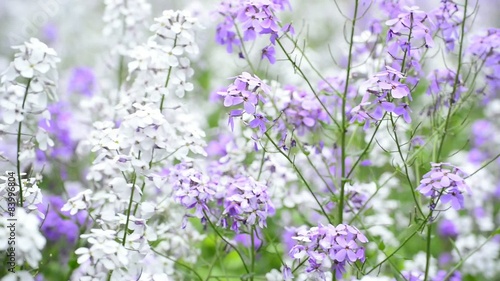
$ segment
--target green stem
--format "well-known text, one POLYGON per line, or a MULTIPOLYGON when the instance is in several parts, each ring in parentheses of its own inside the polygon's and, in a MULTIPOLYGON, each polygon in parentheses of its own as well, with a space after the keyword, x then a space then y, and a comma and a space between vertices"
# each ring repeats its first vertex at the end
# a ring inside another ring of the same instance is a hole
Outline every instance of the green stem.
POLYGON ((252 226, 251 229, 251 247, 250 251, 251 255, 251 270, 252 276, 251 274, 250 280, 252 281, 254 280, 255 268, 255 254, 256 256, 255 249, 255 240, 254 236, 255 232, 255 226, 252 226))
MULTIPOLYGON (((17 142, 17 153, 16 157, 17 163, 16 167, 17 169, 17 173, 19 188, 19 201, 18 205, 23 208, 23 197, 22 184, 21 169, 20 156, 22 128, 22 121, 20 121, 18 125, 17 142)), ((21 110, 24 112, 25 105, 29 91, 30 83, 31 83, 31 79, 29 79, 26 85, 26 87, 23 99, 21 110)))
POLYGON ((427 236, 426 255, 426 264, 424 276, 424 281, 427 280, 429 272, 430 264, 431 247, 431 243, 432 228, 432 224, 429 224, 427 230, 427 236))
POLYGON ((222 236, 213 223, 210 219, 205 210, 203 210, 203 213, 205 217, 209 223, 212 228, 219 237, 229 246, 233 249, 234 249, 240 258, 240 259, 242 262, 246 272, 249 274, 250 272, 241 253, 237 248, 237 247, 230 243, 227 239, 222 236))
MULTIPOLYGON (((168 85, 170 80, 172 70, 172 66, 170 66, 168 70, 167 76, 164 86, 166 89, 168 85)), ((161 99, 160 108, 160 112, 162 112, 164 104, 165 96, 165 94, 163 94, 161 99)), ((177 39, 177 34, 176 37, 174 39, 174 45, 173 49, 176 45, 177 39)))
POLYGON ((298 66, 285 49, 280 40, 281 39, 276 39, 276 41, 284 53, 287 58, 292 64, 295 70, 299 71, 298 72, 302 77, 308 85, 313 94, 315 95, 316 99, 320 104, 334 124, 338 127, 339 131, 341 129, 340 125, 332 115, 326 106, 321 100, 318 95, 316 91, 305 74, 299 66, 298 66))
POLYGON ((239 39, 241 44, 241 48, 244 54, 245 58, 248 63, 249 66, 254 74, 256 74, 256 70, 253 65, 249 57, 249 54, 246 49, 243 38, 241 35, 241 33, 237 25, 235 23, 235 29, 237 33, 237 35, 239 39))
POLYGON ((340 199, 338 211, 338 220, 337 218, 339 224, 343 222, 343 216, 345 196, 346 170, 346 137, 347 131, 346 116, 347 94, 348 90, 352 59, 352 51, 354 43, 353 39, 354 39, 355 28, 357 17, 359 1, 355 0, 354 16, 352 22, 351 33, 349 45, 349 52, 348 56, 347 69, 344 91, 342 97, 342 108, 341 141, 341 168, 340 191, 340 199))
POLYGON ((298 175, 301 180, 302 180, 320 208, 323 214, 331 225, 333 223, 332 222, 328 214, 308 183, 300 171, 296 166, 295 164, 279 147, 269 135, 266 131, 265 136, 270 140, 273 145, 279 152, 281 154, 285 157, 292 166, 295 171, 298 175))
POLYGON ((123 246, 125 246, 127 234, 128 234, 128 226, 129 224, 131 211, 135 188, 135 185, 137 176, 135 172, 134 171, 132 178, 132 188, 130 197, 127 211, 127 215, 125 227, 124 232, 122 243, 123 246))
POLYGON ((455 75, 453 87, 452 91, 450 95, 447 115, 446 117, 444 130, 442 136, 437 153, 436 159, 439 159, 441 155, 448 128, 449 126, 452 109, 452 104, 455 102, 454 99, 455 94, 458 88, 461 66, 462 68, 463 43, 465 35, 464 36, 465 30, 465 21, 467 16, 467 12, 468 0, 465 0, 464 7, 463 20, 461 24, 461 36, 460 40, 458 58, 458 62, 457 69, 455 75))

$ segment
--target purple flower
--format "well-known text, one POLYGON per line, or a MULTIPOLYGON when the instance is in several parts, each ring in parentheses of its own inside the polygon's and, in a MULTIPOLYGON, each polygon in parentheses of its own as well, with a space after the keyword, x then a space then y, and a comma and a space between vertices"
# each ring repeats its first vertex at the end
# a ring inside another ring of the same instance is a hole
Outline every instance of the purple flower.
POLYGON ((435 277, 430 280, 435 281, 461 281, 462 279, 460 272, 456 271, 453 272, 448 279, 445 279, 446 275, 447 277, 448 272, 444 270, 440 270, 435 277))
POLYGON ((445 220, 442 220, 438 227, 438 231, 439 235, 446 238, 446 237, 455 238, 459 235, 458 230, 455 225, 451 220, 443 219, 445 220))
POLYGON ((258 114, 254 115, 255 118, 249 123, 249 127, 252 128, 256 128, 258 127, 261 134, 264 134, 266 131, 266 123, 269 122, 262 114, 258 114))
POLYGON ((276 62, 276 58, 275 57, 276 53, 274 47, 272 46, 268 46, 262 49, 262 54, 261 59, 267 58, 271 64, 274 64, 276 62))
POLYGON ((406 123, 411 123, 411 119, 412 121, 410 114, 411 111, 408 105, 404 103, 402 103, 397 107, 395 108, 393 112, 399 116, 402 116, 406 123))
POLYGON ((255 181, 252 177, 248 177, 240 175, 233 179, 231 183, 226 188, 223 205, 224 209, 219 224, 222 226, 230 226, 233 231, 239 232, 242 227, 258 226, 260 228, 264 228, 268 225, 266 221, 268 216, 274 215, 275 211, 274 207, 267 192, 267 186, 260 182, 255 181))
POLYGON ((74 68, 69 79, 68 92, 71 93, 77 93, 89 97, 93 95, 95 91, 96 83, 96 79, 94 74, 91 68, 85 67, 78 67, 74 68))
MULTIPOLYGON (((275 16, 276 12, 290 6, 289 2, 285 0, 264 0, 246 1, 226 0, 221 3, 218 9, 218 13, 224 18, 222 22, 218 24, 216 32, 216 42, 222 45, 226 45, 227 50, 230 54, 233 50, 233 45, 237 46, 241 45, 240 39, 244 41, 252 41, 261 36, 266 34, 270 35, 269 39, 271 44, 274 45, 276 39, 280 36, 280 32, 284 33, 289 32, 293 34, 293 29, 290 24, 286 25, 280 30, 279 23, 275 16), (238 29, 242 30, 242 34, 243 38, 237 38, 238 33, 238 29)), ((262 49, 262 59, 267 58, 271 64, 275 62, 274 48, 271 46, 262 49)))
POLYGON ((445 42, 447 52, 453 51, 457 42, 459 38, 459 28, 463 21, 462 17, 463 13, 461 11, 459 14, 459 6, 451 0, 441 0, 440 6, 434 10, 430 12, 430 16, 434 18, 434 21, 436 25, 436 29, 439 29, 445 42))
MULTIPOLYGON (((251 238, 250 234, 244 233, 240 233, 236 235, 235 234, 234 240, 238 243, 239 243, 248 248, 251 247, 251 238)), ((262 235, 261 233, 254 233, 254 247, 255 249, 259 249, 260 248, 262 244, 262 240, 259 238, 263 236, 262 235)))
POLYGON ((298 231, 297 236, 293 237, 297 242, 295 246, 290 250, 289 254, 292 258, 300 260, 307 259, 308 265, 305 272, 314 272, 323 277, 325 272, 335 270, 337 278, 340 279, 345 272, 345 265, 359 260, 363 262, 365 258, 364 248, 358 245, 361 243, 367 243, 368 241, 364 235, 356 228, 352 226, 344 224, 340 224, 336 226, 329 224, 325 226, 321 224, 317 227, 313 227, 309 229, 303 229, 298 231))
POLYGON ((285 103, 283 111, 286 117, 287 123, 294 125, 294 129, 297 129, 299 135, 304 135, 304 132, 313 131, 319 127, 320 123, 317 121, 328 122, 328 117, 320 103, 315 96, 311 93, 303 90, 299 90, 292 86, 286 86, 285 88, 289 93, 290 97, 289 101, 285 103))
POLYGON ((242 117, 244 114, 253 115, 254 119, 247 125, 252 128, 259 128, 260 132, 264 133, 266 129, 265 123, 268 121, 262 113, 256 113, 260 104, 266 102, 265 98, 262 96, 270 93, 271 88, 267 85, 255 75, 253 76, 246 72, 243 72, 242 74, 236 77, 234 82, 224 91, 217 92, 224 98, 224 106, 229 107, 243 104, 243 110, 239 109, 230 111, 228 123, 233 130, 234 124, 233 118, 238 117, 242 117))
POLYGON ((439 200, 444 204, 450 203, 453 208, 457 210, 464 208, 463 195, 461 195, 465 192, 471 193, 470 189, 463 179, 465 173, 458 168, 448 163, 431 163, 432 167, 431 171, 430 171, 424 175, 417 190, 424 195, 431 198, 432 202, 431 206, 438 203, 433 200, 439 200))
MULTIPOLYGON (((424 279, 424 273, 419 271, 403 271, 402 274, 406 281, 423 281, 424 279)), ((395 278, 394 280, 396 280, 395 278)))
POLYGON ((173 188, 175 201, 183 206, 187 209, 195 209, 194 216, 200 219, 204 217, 204 211, 209 211, 208 202, 215 200, 214 199, 214 195, 216 194, 217 184, 211 181, 209 177, 193 169, 190 164, 185 163, 181 163, 168 170, 169 180, 173 188))

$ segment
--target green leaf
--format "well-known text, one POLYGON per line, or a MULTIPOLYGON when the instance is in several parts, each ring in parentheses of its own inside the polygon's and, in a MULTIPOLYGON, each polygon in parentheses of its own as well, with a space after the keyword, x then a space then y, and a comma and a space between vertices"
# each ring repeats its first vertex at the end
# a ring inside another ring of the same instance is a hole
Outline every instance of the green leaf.
POLYGON ((384 251, 386 247, 384 242, 383 241, 380 241, 379 245, 378 243, 378 249, 382 251, 384 251))
POLYGON ((500 235, 500 228, 497 228, 492 234, 492 236, 500 235))

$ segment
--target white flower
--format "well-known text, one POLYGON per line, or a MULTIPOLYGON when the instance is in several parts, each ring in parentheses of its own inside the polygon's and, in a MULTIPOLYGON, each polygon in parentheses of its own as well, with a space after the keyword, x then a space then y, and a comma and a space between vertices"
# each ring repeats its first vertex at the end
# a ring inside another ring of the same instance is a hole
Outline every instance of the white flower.
POLYGON ((83 191, 79 193, 74 197, 68 200, 68 201, 61 209, 62 212, 70 211, 70 215, 75 215, 78 211, 87 209, 87 204, 89 204, 90 198, 92 194, 92 190, 86 189, 88 190, 83 191))
POLYGON ((17 271, 19 272, 11 273, 10 273, 1 279, 1 281, 33 281, 35 280, 30 272, 26 271, 17 271))
POLYGON ((35 38, 31 38, 29 42, 24 43, 24 45, 16 46, 12 48, 18 49, 20 53, 17 53, 13 63, 12 62, 13 67, 17 70, 22 77, 28 78, 32 78, 41 74, 45 74, 51 69, 55 68, 55 64, 60 61, 55 51, 51 48, 46 45, 35 38))
POLYGON ((54 146, 54 142, 53 141, 48 135, 48 134, 45 129, 41 128, 40 127, 36 135, 36 139, 38 143, 38 148, 43 151, 46 151, 48 146, 52 147, 54 146))
POLYGON ((8 247, 15 247, 16 255, 16 261, 17 265, 21 265, 27 263, 33 268, 38 268, 38 264, 42 258, 41 251, 45 245, 46 241, 44 236, 39 231, 40 220, 35 214, 26 212, 23 208, 16 208, 16 217, 15 230, 16 234, 15 241, 15 245, 7 245, 8 240, 4 238, 11 236, 9 234, 11 230, 8 228, 11 224, 6 217, 0 220, 0 245, 0 249, 5 249, 8 247))

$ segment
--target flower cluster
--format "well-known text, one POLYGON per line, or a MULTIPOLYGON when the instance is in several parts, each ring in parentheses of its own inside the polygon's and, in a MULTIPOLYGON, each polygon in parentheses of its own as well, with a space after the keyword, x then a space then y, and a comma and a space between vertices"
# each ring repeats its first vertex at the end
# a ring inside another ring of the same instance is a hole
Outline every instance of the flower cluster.
POLYGON ((201 219, 205 217, 204 212, 209 212, 208 202, 213 201, 217 190, 217 184, 211 181, 209 177, 197 171, 188 164, 182 163, 184 164, 179 164, 168 170, 168 176, 173 187, 175 201, 183 206, 187 209, 195 208, 195 212, 194 216, 201 219))
POLYGON ((69 93, 76 93, 82 95, 86 97, 91 97, 95 93, 97 81, 94 73, 92 69, 87 67, 77 67, 72 70, 71 75, 69 79, 68 85, 68 89, 67 89, 69 93))
POLYGON ((433 97, 432 106, 430 109, 431 112, 435 112, 439 108, 442 106, 450 107, 450 102, 452 104, 456 103, 467 89, 463 84, 461 77, 459 77, 457 85, 455 85, 456 74, 454 71, 447 69, 435 69, 428 77, 430 84, 427 93, 433 97))
POLYGON ((243 109, 235 109, 230 112, 228 123, 233 131, 234 127, 234 118, 238 117, 253 116, 253 119, 247 125, 251 128, 259 128, 261 135, 266 131, 266 124, 268 121, 266 117, 262 113, 258 112, 258 105, 267 102, 263 95, 269 95, 271 91, 271 88, 255 75, 254 76, 244 71, 242 74, 236 77, 234 82, 224 91, 219 92, 218 94, 224 97, 224 106, 228 107, 243 104, 243 109))
POLYGON ((190 66, 190 61, 187 54, 198 54, 198 47, 194 40, 194 28, 196 23, 196 19, 190 16, 188 12, 167 10, 163 12, 162 16, 154 19, 156 23, 152 25, 150 29, 154 34, 147 43, 134 47, 128 54, 133 60, 128 64, 129 80, 132 74, 137 75, 133 85, 129 92, 135 99, 139 99, 157 103, 163 103, 166 95, 170 93, 182 98, 186 92, 192 91, 195 86, 187 80, 195 73, 190 66), (148 95, 144 98, 144 88, 148 95))
POLYGON ((28 213, 22 208, 17 208, 15 216, 17 221, 13 230, 8 227, 13 224, 7 220, 8 216, 3 216, 0 220, 0 251, 5 251, 10 247, 14 247, 16 251, 16 262, 18 266, 20 266, 26 263, 33 268, 38 268, 38 264, 42 258, 41 250, 43 249, 46 243, 46 239, 39 231, 40 222, 37 216, 32 213, 28 213), (9 239, 11 237, 11 231, 15 231, 16 235, 15 240, 9 239), (9 243, 7 241, 14 241, 15 244, 9 243))
MULTIPOLYGON (((261 35, 269 34, 271 44, 262 49, 262 59, 267 58, 272 65, 276 61, 274 47, 276 39, 280 36, 280 32, 289 32, 294 33, 292 28, 289 24, 280 29, 279 22, 275 17, 276 11, 282 10, 289 5, 288 0, 247 0, 243 1, 225 0, 220 5, 218 11, 225 19, 217 25, 216 36, 217 44, 226 45, 227 52, 232 53, 234 46, 239 47, 245 41, 250 41, 254 40, 261 35), (241 28, 243 35, 240 31, 241 28)), ((243 55, 240 51, 240 56, 243 57, 243 55)))
POLYGON ((406 98, 411 99, 410 90, 406 84, 399 82, 401 79, 405 78, 401 72, 389 66, 386 66, 386 70, 378 73, 372 78, 365 82, 365 87, 362 88, 363 94, 363 98, 360 105, 353 108, 350 113, 351 114, 351 118, 350 122, 358 122, 362 123, 366 122, 365 124, 367 127, 371 120, 380 121, 385 114, 389 113, 393 113, 398 116, 402 116, 407 123, 411 123, 410 109, 408 104, 402 101, 406 98))
POLYGON ((29 42, 24 43, 24 45, 12 47, 18 51, 13 61, 2 75, 0 80, 3 86, 0 92, 0 102, 2 110, 2 121, 9 125, 24 120, 26 112, 44 112, 47 106, 47 102, 48 98, 55 99, 53 90, 57 76, 55 69, 56 65, 60 60, 54 50, 35 38, 31 38, 29 42), (19 78, 25 78, 29 81, 24 85, 15 81, 19 78), (25 96, 30 95, 29 99, 25 96))
POLYGON ((116 52, 121 55, 125 54, 127 49, 133 47, 139 43, 143 35, 143 27, 147 24, 147 20, 151 13, 151 4, 146 0, 135 0, 131 1, 127 0, 104 0, 105 8, 103 19, 104 23, 103 33, 108 39, 112 38, 111 42, 115 43, 112 47, 114 52, 116 52))
POLYGON ((463 21, 460 11, 459 6, 452 0, 441 0, 440 6, 434 10, 430 12, 430 16, 434 18, 434 22, 436 26, 436 29, 440 31, 445 42, 446 50, 450 52, 454 50, 459 38, 459 28, 463 21))
POLYGON ((465 192, 471 193, 470 187, 465 182, 464 178, 466 175, 462 170, 448 163, 431 163, 432 167, 431 171, 425 174, 420 182, 420 184, 417 188, 418 191, 424 195, 432 199, 431 209, 434 209, 439 201, 444 204, 450 203, 452 207, 456 210, 464 208, 464 198, 462 194, 465 192))
POLYGON ((474 56, 476 61, 480 63, 484 62, 484 66, 483 70, 486 74, 486 80, 490 90, 486 94, 487 99, 498 97, 497 93, 500 88, 500 71, 498 61, 500 57, 500 29, 496 28, 492 28, 488 30, 486 35, 474 37, 469 47, 468 52, 474 56))
POLYGON ((313 227, 308 230, 302 230, 297 233, 297 236, 292 238, 298 242, 290 251, 290 257, 300 260, 307 259, 308 263, 307 272, 312 272, 317 273, 321 280, 325 280, 325 272, 335 271, 337 279, 343 278, 341 276, 346 272, 345 267, 347 263, 352 263, 365 260, 365 249, 358 243, 368 243, 367 238, 356 228, 352 226, 344 224, 340 224, 336 226, 329 224, 325 226, 320 224, 318 227, 313 227))
POLYGON ((430 24, 427 14, 415 6, 410 7, 405 7, 405 10, 396 17, 385 22, 389 28, 387 36, 387 51, 389 58, 392 62, 391 66, 395 69, 399 69, 406 74, 406 82, 412 85, 416 85, 419 80, 421 69, 420 61, 423 49, 425 50, 434 46, 434 42, 432 32, 434 27, 429 27, 425 24, 430 24))
POLYGON ((304 90, 300 90, 292 86, 286 86, 285 89, 289 94, 289 99, 284 106, 283 112, 284 112, 287 123, 293 125, 300 135, 304 135, 305 131, 312 131, 320 126, 319 121, 324 122, 328 122, 328 116, 321 104, 314 95, 304 90))
POLYGON ((224 210, 219 223, 223 227, 230 227, 233 231, 238 232, 245 226, 250 227, 257 226, 264 229, 267 225, 266 221, 267 217, 274 214, 275 210, 267 190, 267 186, 257 181, 251 177, 237 176, 227 187, 227 189, 224 201, 224 210))

